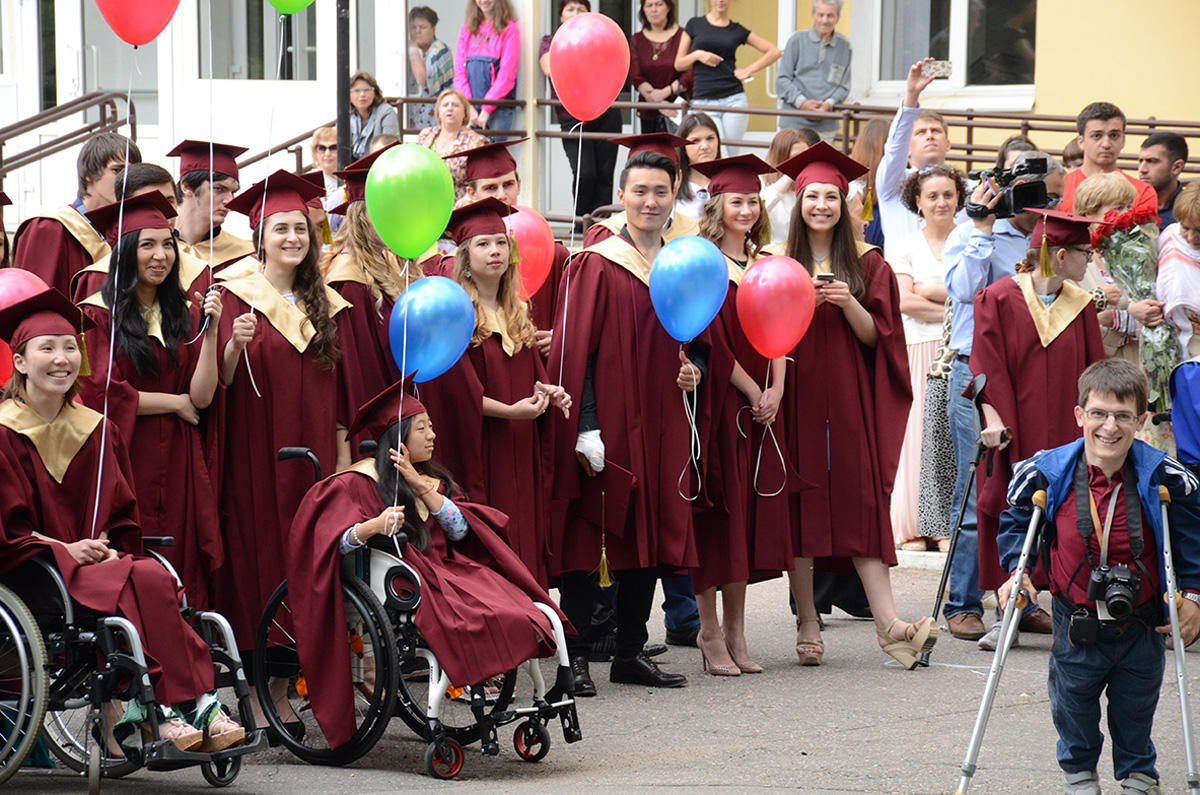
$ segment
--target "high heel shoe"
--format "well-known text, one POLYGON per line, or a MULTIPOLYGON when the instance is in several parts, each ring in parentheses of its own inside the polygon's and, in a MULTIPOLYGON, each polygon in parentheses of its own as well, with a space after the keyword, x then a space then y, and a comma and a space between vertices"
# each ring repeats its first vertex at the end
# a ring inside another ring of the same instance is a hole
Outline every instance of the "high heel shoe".
POLYGON ((798 633, 796 643, 796 650, 799 660, 799 664, 803 666, 818 666, 822 664, 823 654, 825 649, 823 640, 819 639, 815 641, 802 639, 800 635, 801 625, 807 623, 820 623, 819 617, 797 617, 796 624, 798 633))
POLYGON ((725 644, 726 649, 734 663, 741 673, 748 674, 759 674, 764 672, 764 668, 748 658, 740 659, 735 655, 732 648, 729 643, 727 638, 725 644))
POLYGON ((907 670, 911 670, 916 666, 919 654, 932 650, 937 638, 937 628, 935 619, 926 617, 917 622, 909 625, 905 630, 903 639, 896 639, 891 633, 894 626, 901 621, 896 617, 890 622, 886 632, 877 634, 884 652, 898 661, 907 670))
POLYGON ((711 675, 716 676, 739 676, 742 672, 737 664, 718 664, 710 663, 708 657, 705 647, 707 643, 699 637, 697 637, 697 645, 700 649, 702 657, 702 669, 711 675))

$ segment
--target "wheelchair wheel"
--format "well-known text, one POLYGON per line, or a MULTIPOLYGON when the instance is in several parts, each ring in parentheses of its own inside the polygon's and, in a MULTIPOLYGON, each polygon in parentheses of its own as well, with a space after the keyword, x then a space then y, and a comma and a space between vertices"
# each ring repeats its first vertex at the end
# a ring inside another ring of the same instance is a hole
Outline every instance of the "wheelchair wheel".
POLYGON ((231 759, 219 760, 202 764, 201 771, 205 781, 214 787, 221 788, 228 786, 234 782, 240 772, 242 757, 235 757, 231 759))
MULTIPOLYGON (((397 713, 411 730, 427 741, 431 739, 427 709, 430 684, 427 666, 422 658, 409 656, 402 665, 398 685, 397 713)), ((471 708, 471 687, 451 688, 442 702, 440 720, 447 736, 462 745, 468 745, 480 739, 480 729, 471 708)), ((490 715, 502 714, 511 704, 516 681, 516 671, 510 671, 489 680, 485 685, 486 712, 490 715)))
POLYGON ((547 755, 550 749, 551 741, 550 733, 544 724, 536 720, 528 720, 521 723, 514 732, 513 741, 515 751, 524 761, 535 762, 539 761, 547 755))
POLYGON ((121 756, 110 755, 106 742, 96 742, 91 731, 91 704, 82 698, 67 702, 66 709, 58 711, 48 711, 45 715, 42 735, 52 754, 71 770, 80 773, 89 773, 93 751, 99 754, 99 771, 104 778, 119 778, 139 769, 139 765, 121 756))
POLYGON ((355 578, 343 577, 342 593, 347 619, 346 636, 348 644, 342 651, 350 657, 353 678, 356 731, 347 743, 331 749, 307 699, 308 684, 300 667, 294 638, 291 633, 294 620, 306 620, 293 615, 288 599, 287 582, 281 583, 268 602, 256 633, 251 680, 257 685, 259 700, 269 725, 287 748, 299 758, 312 764, 345 765, 358 759, 372 749, 384 731, 395 709, 396 679, 399 667, 392 628, 384 608, 365 584, 355 578), (268 682, 273 677, 288 678, 287 703, 290 708, 282 714, 270 696, 268 682))
POLYGON ((41 633, 32 615, 20 598, 7 588, 0 587, 0 784, 4 783, 19 769, 34 746, 46 707, 49 687, 46 669, 46 653, 41 633))
POLYGON ((427 773, 435 778, 446 780, 456 777, 462 770, 465 756, 461 745, 451 739, 445 739, 445 745, 448 753, 444 756, 438 752, 437 744, 432 742, 427 746, 424 759, 427 773))

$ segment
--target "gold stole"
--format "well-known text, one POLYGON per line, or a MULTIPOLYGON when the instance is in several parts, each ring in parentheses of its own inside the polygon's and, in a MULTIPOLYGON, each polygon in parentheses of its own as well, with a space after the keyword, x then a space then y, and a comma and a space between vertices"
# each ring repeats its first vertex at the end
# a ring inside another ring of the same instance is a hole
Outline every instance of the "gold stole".
POLYGON ((345 252, 339 252, 332 258, 328 270, 324 273, 323 278, 326 284, 341 282, 351 282, 364 285, 368 285, 367 275, 362 267, 345 252))
POLYGON ((649 288, 649 276, 651 268, 651 263, 647 261, 638 249, 618 234, 603 240, 585 249, 583 253, 589 252, 596 253, 605 259, 626 270, 649 288))
MULTIPOLYGON (((148 336, 158 340, 165 350, 166 346, 165 337, 162 328, 162 315, 160 303, 156 300, 153 305, 147 307, 138 302, 138 308, 141 315, 146 324, 148 336)), ((94 306, 109 312, 110 307, 103 299, 101 292, 97 291, 79 302, 78 306, 94 306)))
MULTIPOLYGON (((253 307, 300 353, 304 353, 316 332, 302 307, 288 302, 261 272, 255 271, 248 275, 221 281, 222 285, 248 305, 253 307)), ((330 318, 352 305, 329 287, 325 287, 326 295, 330 303, 330 318)))
MULTIPOLYGON (((662 231, 662 237, 666 243, 678 237, 699 234, 699 228, 698 223, 689 217, 680 213, 676 213, 672 216, 670 225, 662 231)), ((596 223, 612 232, 613 236, 619 236, 622 230, 627 224, 627 215, 624 210, 596 223)))
POLYGON ((200 241, 194 244, 188 244, 192 252, 207 265, 211 253, 214 268, 256 253, 252 243, 222 230, 215 237, 200 241))
POLYGON ((27 405, 15 399, 9 399, 0 404, 0 424, 25 437, 33 444, 46 470, 56 482, 61 484, 67 470, 75 457, 102 419, 102 415, 80 404, 65 405, 54 422, 48 422, 27 405))
POLYGON ((111 250, 107 242, 91 225, 84 216, 71 205, 66 205, 43 213, 37 217, 54 219, 62 224, 76 241, 85 249, 94 262, 109 254, 111 250))
POLYGON ((504 354, 510 358, 519 350, 519 346, 509 333, 505 324, 498 311, 486 306, 478 305, 483 319, 482 330, 490 333, 499 336, 504 354))
POLYGON ((1093 301, 1091 294, 1068 282, 1063 283, 1060 293, 1050 305, 1046 306, 1034 290, 1031 273, 1025 272, 1015 276, 1043 348, 1047 348, 1073 321, 1086 306, 1093 301))

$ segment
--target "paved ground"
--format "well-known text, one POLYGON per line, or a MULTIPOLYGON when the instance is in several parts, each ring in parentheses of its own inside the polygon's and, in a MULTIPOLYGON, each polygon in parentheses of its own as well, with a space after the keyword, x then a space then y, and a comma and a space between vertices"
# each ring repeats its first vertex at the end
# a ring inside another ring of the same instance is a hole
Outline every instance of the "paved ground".
MULTIPOLYGON (((504 731, 500 757, 484 758, 470 747, 464 771, 455 783, 437 782, 421 774, 424 746, 396 720, 373 752, 348 769, 309 767, 279 749, 251 757, 230 792, 336 792, 371 793, 413 789, 611 791, 703 788, 718 791, 786 789, 810 793, 952 793, 992 657, 944 633, 929 668, 905 672, 878 651, 871 624, 836 614, 826 630, 826 664, 819 668, 797 667, 793 650, 794 634, 784 582, 778 579, 749 589, 748 626, 752 654, 767 670, 763 675, 726 679, 702 675, 698 651, 673 648, 661 659, 667 668, 686 673, 692 682, 685 690, 663 691, 607 683, 607 665, 592 665, 601 695, 580 702, 583 741, 567 747, 555 725, 551 754, 537 765, 517 760, 504 731)), ((1048 636, 1025 636, 1009 659, 971 791, 979 793, 1039 793, 1060 791, 1045 689, 1048 636)), ((1155 733, 1166 792, 1183 792, 1184 765, 1173 658, 1169 655, 1155 733)), ((140 772, 125 780, 105 783, 105 792, 209 792, 197 769, 164 774, 140 772)), ((901 567, 892 573, 901 615, 916 616, 929 612, 938 572, 901 567)), ((51 773, 21 772, 5 788, 13 792, 74 792, 85 787, 80 779, 58 771, 51 773)), ((1189 654, 1192 693, 1200 693, 1200 655, 1189 654)), ((1101 765, 1102 779, 1112 775, 1107 755, 1101 765)), ((1105 792, 1119 791, 1109 779, 1105 792)), ((651 636, 662 638, 658 623, 651 636)))

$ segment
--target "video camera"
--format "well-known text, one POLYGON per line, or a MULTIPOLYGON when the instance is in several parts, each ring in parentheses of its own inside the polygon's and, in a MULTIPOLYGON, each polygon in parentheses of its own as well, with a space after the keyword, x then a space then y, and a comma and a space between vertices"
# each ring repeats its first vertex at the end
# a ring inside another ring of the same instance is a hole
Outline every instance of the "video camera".
POLYGON ((1028 157, 1011 169, 1006 170, 999 168, 969 172, 970 179, 987 184, 993 193, 1001 197, 992 210, 983 205, 967 201, 965 208, 967 215, 972 218, 981 219, 993 214, 998 218, 1008 218, 1029 210, 1047 208, 1050 204, 1044 181, 1049 166, 1046 157, 1028 157), (1021 180, 1022 176, 1033 178, 1021 180))

